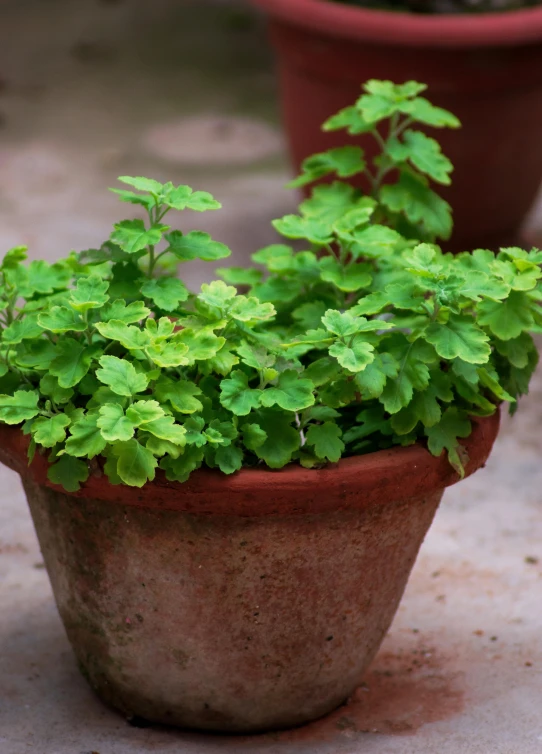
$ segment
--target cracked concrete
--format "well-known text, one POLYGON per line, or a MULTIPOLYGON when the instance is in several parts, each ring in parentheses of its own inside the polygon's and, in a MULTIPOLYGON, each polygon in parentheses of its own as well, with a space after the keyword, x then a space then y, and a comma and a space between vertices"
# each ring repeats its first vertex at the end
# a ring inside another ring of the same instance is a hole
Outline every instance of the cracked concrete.
MULTIPOLYGON (((542 434, 542 372, 514 420, 507 419, 487 468, 448 492, 423 547, 397 617, 372 668, 349 703, 325 719, 294 731, 255 737, 206 736, 163 728, 134 728, 99 703, 78 672, 55 607, 19 480, 10 470, 0 470, 0 754, 136 754, 147 752, 290 754, 534 754, 542 751, 542 598, 542 434)), ((53 259, 71 249, 100 244, 120 217, 118 201, 106 191, 120 174, 145 174, 210 190, 225 204, 222 212, 186 216, 184 228, 200 227, 234 248, 233 264, 275 238, 268 221, 295 207, 295 196, 282 188, 290 175, 280 134, 275 82, 262 24, 242 7, 227 1, 114 0, 4 0, 0 9, 0 68, 4 82, 0 97, 0 247, 29 242, 32 256, 53 259)), ((212 275, 212 267, 187 266, 185 278, 193 286, 212 275)))

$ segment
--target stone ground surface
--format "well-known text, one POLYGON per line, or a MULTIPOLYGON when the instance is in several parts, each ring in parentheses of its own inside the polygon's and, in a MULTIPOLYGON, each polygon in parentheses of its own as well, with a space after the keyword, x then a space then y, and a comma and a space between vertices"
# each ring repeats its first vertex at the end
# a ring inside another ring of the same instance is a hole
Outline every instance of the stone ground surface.
MULTIPOLYGON (((365 681, 349 704, 323 720, 293 732, 242 738, 200 735, 161 728, 134 729, 96 700, 78 673, 55 608, 20 484, 13 472, 0 473, 0 754, 141 754, 145 752, 293 754, 534 754, 542 751, 542 471, 542 373, 518 416, 505 424, 487 469, 448 492, 424 545, 393 627, 365 681)), ((247 259, 249 252, 274 239, 268 221, 293 208, 295 198, 282 187, 289 174, 278 124, 275 84, 263 28, 252 16, 228 2, 77 0, 3 0, 0 11, 0 71, 4 79, 0 100, 0 247, 27 242, 33 255, 52 259, 70 249, 96 245, 107 237, 112 222, 119 219, 117 200, 105 190, 121 174, 145 174, 210 190, 225 203, 223 212, 187 217, 183 229, 203 228, 234 248, 234 264, 247 259)), ((194 286, 210 275, 210 270, 188 266, 185 279, 194 286)))

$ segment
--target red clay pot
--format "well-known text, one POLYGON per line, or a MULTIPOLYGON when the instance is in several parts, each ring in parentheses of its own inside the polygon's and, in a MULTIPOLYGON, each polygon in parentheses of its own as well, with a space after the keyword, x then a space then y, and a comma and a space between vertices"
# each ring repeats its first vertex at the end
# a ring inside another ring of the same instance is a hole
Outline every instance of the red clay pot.
MULTIPOLYGON (((420 446, 395 449, 349 459, 317 472, 293 466, 277 472, 246 469, 229 478, 207 470, 197 471, 186 484, 170 484, 162 477, 140 490, 109 484, 103 476, 92 475, 78 494, 68 494, 46 480, 47 462, 40 456, 26 466, 26 439, 17 428, 0 427, 0 460, 21 474, 57 605, 83 674, 102 699, 128 715, 186 727, 222 731, 261 731, 301 724, 331 711, 354 691, 393 619, 415 558, 446 486, 458 480, 445 457, 435 458, 420 446)), ((476 422, 466 444, 469 475, 485 463, 498 431, 499 415, 476 422)))
MULTIPOLYGON (((464 127, 460 130, 432 129, 455 166, 452 187, 436 188, 454 209, 455 230, 448 248, 455 250, 502 246, 519 241, 520 228, 536 196, 542 175, 542 7, 491 14, 443 15, 430 16, 364 9, 326 0, 252 0, 270 14, 272 40, 277 51, 284 118, 295 170, 308 155, 345 143, 346 132, 322 133, 319 126, 332 114, 358 99, 361 83, 371 78, 388 79, 399 83, 411 79, 429 84, 428 99, 458 115, 464 127)), ((373 138, 364 136, 355 140, 374 154, 373 138)))

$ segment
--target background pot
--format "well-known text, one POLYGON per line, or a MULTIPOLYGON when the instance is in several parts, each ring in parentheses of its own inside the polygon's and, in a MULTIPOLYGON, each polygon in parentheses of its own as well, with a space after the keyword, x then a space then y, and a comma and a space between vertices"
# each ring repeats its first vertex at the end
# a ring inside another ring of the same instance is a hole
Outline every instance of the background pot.
MULTIPOLYGON (((183 485, 167 483, 163 477, 139 489, 110 485, 103 476, 92 475, 78 494, 68 494, 46 481, 47 463, 41 456, 26 468, 26 439, 18 429, 0 427, 0 459, 21 473, 57 605, 82 671, 99 695, 126 715, 195 728, 228 731, 258 731, 295 725, 321 716, 341 703, 354 691, 392 621, 418 551, 445 488, 458 480, 445 457, 435 458, 420 446, 399 448, 341 461, 338 465, 315 472, 294 465, 279 472, 244 470, 230 478, 202 469, 183 485)), ((469 456, 468 474, 484 464, 498 431, 499 414, 476 423, 466 445, 469 456)))
MULTIPOLYGON (((432 129, 455 166, 452 186, 437 189, 454 209, 455 234, 447 247, 457 250, 502 246, 518 241, 520 228, 536 196, 542 175, 542 7, 493 14, 439 15, 431 16, 365 9, 322 0, 252 0, 271 15, 271 37, 277 51, 283 112, 295 171, 306 156, 345 143, 346 132, 322 133, 319 127, 325 119, 343 107, 352 104, 360 93, 360 84, 370 78, 387 79, 400 83, 411 78, 429 84, 429 100, 454 112, 464 124, 462 130, 432 129)), ((358 138, 356 142, 374 149, 371 136, 358 138)))

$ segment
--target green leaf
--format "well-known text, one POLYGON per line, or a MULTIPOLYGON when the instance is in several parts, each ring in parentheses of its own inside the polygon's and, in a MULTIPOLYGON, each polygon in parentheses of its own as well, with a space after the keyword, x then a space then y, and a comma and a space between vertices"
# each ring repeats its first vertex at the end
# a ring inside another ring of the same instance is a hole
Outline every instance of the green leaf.
POLYGON ((291 426, 291 418, 280 411, 270 409, 257 411, 257 424, 266 435, 266 440, 253 451, 271 468, 281 468, 291 461, 293 454, 300 448, 300 432, 291 426))
POLYGON ((167 251, 171 253, 181 262, 199 259, 206 261, 214 261, 230 256, 231 252, 227 246, 219 242, 213 240, 208 233, 201 231, 193 231, 183 235, 180 231, 173 231, 165 236, 169 244, 167 251))
POLYGON ((166 184, 163 188, 159 198, 161 202, 167 206, 176 210, 180 210, 189 209, 193 211, 203 212, 203 211, 219 209, 222 205, 213 198, 211 194, 205 191, 193 191, 189 186, 183 185, 175 187, 171 184, 166 184))
POLYGON ((127 305, 124 299, 118 299, 107 305, 101 310, 100 315, 102 322, 107 322, 111 320, 117 320, 127 324, 132 324, 147 318, 150 313, 150 309, 145 306, 143 301, 135 301, 127 305))
POLYGON ((128 361, 112 356, 101 356, 99 360, 101 367, 96 370, 96 377, 103 383, 110 387, 113 392, 122 396, 132 396, 145 391, 148 385, 148 379, 146 375, 135 371, 133 364, 128 361))
POLYGON ((369 210, 369 216, 375 205, 374 199, 360 195, 355 188, 347 183, 336 181, 331 184, 325 184, 317 185, 313 190, 310 198, 302 202, 300 206, 300 211, 304 218, 323 223, 330 228, 330 234, 334 225, 347 214, 351 217, 351 213, 357 209, 369 210))
POLYGON ((515 398, 506 391, 499 382, 497 373, 481 367, 478 371, 480 382, 483 386, 489 389, 498 400, 505 401, 515 402, 515 398))
POLYGON ((348 145, 331 149, 326 152, 313 155, 305 160, 302 165, 302 174, 297 178, 289 183, 289 187, 298 187, 303 186, 331 173, 336 173, 338 177, 344 178, 352 176, 364 171, 366 163, 363 157, 363 150, 358 146, 348 145))
POLYGON ((117 473, 124 483, 130 486, 143 487, 148 481, 152 481, 155 476, 155 470, 158 462, 152 453, 135 439, 131 439, 127 441, 116 443, 113 447, 113 453, 118 458, 117 469, 117 473))
POLYGON ((187 380, 172 380, 162 375, 160 379, 156 384, 154 391, 156 396, 161 403, 169 402, 173 409, 179 413, 190 414, 203 410, 203 405, 197 396, 201 395, 202 391, 196 384, 187 380))
POLYGON ((387 349, 399 364, 399 373, 396 379, 388 380, 379 400, 389 414, 395 414, 402 408, 408 405, 412 399, 414 390, 425 390, 429 383, 430 373, 427 365, 435 362, 434 352, 431 346, 419 340, 409 343, 402 335, 389 340, 387 349))
POLYGON ((179 337, 174 340, 148 347, 145 352, 151 360, 158 366, 162 368, 168 368, 189 364, 191 359, 187 356, 188 352, 188 345, 179 341, 179 337))
POLYGON ((386 150, 393 160, 398 163, 410 161, 413 166, 434 180, 444 185, 449 185, 451 181, 449 173, 453 170, 453 166, 449 159, 442 154, 440 146, 437 141, 427 136, 422 132, 409 129, 403 133, 403 144, 397 139, 388 140, 386 150))
POLYGON ((135 430, 135 424, 126 416, 122 407, 116 403, 108 403, 100 407, 97 424, 101 431, 103 438, 109 442, 122 441, 127 441, 132 438, 135 430))
POLYGON ((70 426, 70 436, 66 442, 65 450, 69 455, 79 457, 87 457, 91 459, 101 454, 107 444, 101 433, 97 423, 99 417, 98 413, 88 413, 70 426))
POLYGON ((262 271, 255 268, 246 268, 234 266, 235 267, 221 268, 216 268, 215 273, 227 283, 236 286, 252 286, 261 281, 263 275, 262 271))
POLYGON ((341 366, 353 373, 359 372, 374 360, 374 346, 366 341, 362 335, 356 335, 350 340, 348 345, 339 341, 334 343, 329 349, 329 354, 335 357, 341 366))
POLYGON ((206 360, 214 357, 220 350, 226 342, 225 338, 219 337, 208 331, 197 331, 187 328, 179 333, 175 339, 175 344, 180 344, 186 346, 188 350, 186 356, 186 358, 190 364, 200 360, 206 360))
POLYGON ((153 340, 147 331, 142 330, 138 327, 126 324, 120 320, 110 320, 107 322, 98 322, 95 326, 99 333, 107 339, 120 342, 127 350, 138 350, 143 349, 150 345, 153 340))
POLYGON ((126 413, 127 418, 136 426, 140 426, 146 423, 160 418, 164 415, 164 411, 158 402, 154 400, 139 400, 127 408, 126 413))
POLYGON ((506 301, 496 302, 488 300, 482 301, 478 306, 478 321, 480 325, 489 327, 490 331, 502 341, 506 341, 520 336, 523 331, 531 329, 534 323, 533 312, 533 305, 528 295, 522 292, 512 291, 506 301))
POLYGON ((0 421, 10 425, 17 424, 35 417, 39 412, 38 403, 40 394, 36 391, 29 391, 17 390, 13 396, 7 395, 0 395, 0 421))
POLYGON ((268 352, 266 348, 262 346, 255 346, 245 342, 237 347, 237 351, 243 363, 257 370, 263 370, 272 367, 275 363, 276 357, 268 352))
POLYGON ((162 191, 164 185, 155 180, 144 177, 120 176, 122 177, 118 177, 118 181, 127 185, 131 186, 137 190, 152 194, 158 197, 162 191))
POLYGON ((144 427, 145 431, 150 433, 156 437, 161 439, 170 441, 176 445, 184 446, 187 441, 186 434, 186 429, 182 426, 176 423, 172 416, 166 415, 157 419, 145 423, 144 427))
POLYGON ((435 127, 444 127, 457 128, 461 125, 459 120, 450 112, 442 108, 433 105, 426 99, 422 97, 416 97, 415 99, 402 103, 400 107, 401 112, 409 116, 418 122, 435 127))
POLYGON ((397 213, 404 213, 405 217, 414 225, 421 224, 430 236, 449 239, 452 228, 452 219, 450 205, 429 188, 421 179, 407 172, 402 171, 398 183, 384 186, 380 189, 380 201, 391 211, 397 213))
POLYGON ((366 120, 358 109, 354 106, 350 106, 340 111, 336 114, 325 121, 322 127, 322 131, 332 131, 346 128, 349 134, 354 135, 371 131, 374 127, 374 123, 366 120))
POLYGON ((75 290, 71 292, 70 301, 71 306, 79 312, 83 313, 91 309, 100 308, 108 301, 108 297, 106 293, 109 287, 109 283, 103 280, 97 275, 91 275, 87 277, 79 278, 75 290))
POLYGON ((313 395, 314 385, 310 380, 302 378, 296 370, 288 369, 280 374, 277 381, 277 385, 273 387, 269 387, 262 392, 260 399, 261 404, 267 408, 276 405, 287 411, 296 412, 304 409, 314 404, 315 400, 313 395))
POLYGON ((70 388, 78 384, 87 373, 94 357, 99 351, 96 346, 88 347, 71 338, 66 338, 57 342, 56 349, 56 355, 50 366, 50 373, 58 378, 59 385, 63 388, 70 388))
POLYGON ((72 398, 74 391, 70 388, 61 388, 57 378, 49 374, 45 374, 41 379, 39 385, 41 393, 46 396, 49 396, 55 404, 60 404, 67 403, 72 398))
POLYGON ((157 307, 168 312, 174 311, 178 307, 179 303, 185 301, 188 297, 189 293, 183 282, 176 278, 162 277, 161 278, 148 280, 142 287, 141 291, 146 297, 151 299, 157 307))
POLYGON ((111 241, 118 244, 122 250, 130 254, 133 254, 145 249, 149 246, 153 246, 159 243, 162 238, 164 231, 168 230, 168 226, 161 224, 155 224, 147 230, 142 219, 135 219, 133 220, 125 220, 119 223, 115 224, 115 230, 110 237, 111 241))
POLYGON ((40 327, 55 333, 64 333, 69 331, 82 332, 87 329, 87 325, 83 320, 80 314, 73 309, 63 306, 53 306, 49 311, 43 312, 38 315, 38 322, 40 327))
POLYGON ((80 488, 80 483, 84 483, 88 479, 89 473, 88 467, 86 463, 68 455, 62 455, 55 464, 49 467, 47 476, 52 483, 62 486, 67 492, 77 492, 80 488))
POLYGON ((247 415, 258 406, 262 395, 262 391, 250 388, 248 384, 248 378, 246 374, 240 370, 236 370, 231 373, 229 379, 222 380, 220 387, 220 403, 227 409, 237 416, 243 416, 247 415))
POLYGON ((451 360, 459 357, 465 362, 477 364, 482 364, 488 362, 491 351, 489 343, 489 338, 475 323, 470 316, 463 315, 451 315, 446 323, 433 322, 427 329, 425 333, 425 339, 434 346, 438 354, 444 359, 451 360))
POLYGON ((204 450, 195 446, 188 446, 177 459, 166 457, 161 460, 160 467, 165 470, 166 478, 171 481, 185 482, 193 471, 197 469, 201 466, 204 456, 204 450))
POLYGON ((510 362, 515 367, 519 369, 525 368, 529 362, 529 353, 535 348, 532 337, 527 333, 522 333, 519 337, 503 341, 496 339, 495 344, 496 350, 510 362))
POLYGON ((436 396, 436 392, 431 385, 424 391, 420 392, 415 392, 412 400, 407 407, 402 409, 391 417, 391 426, 398 435, 406 435, 413 431, 420 420, 425 427, 434 426, 441 418, 441 408, 436 396))
POLYGON ((361 371, 357 372, 354 379, 356 386, 361 394, 362 399, 366 400, 380 397, 388 379, 397 377, 399 370, 399 366, 393 355, 386 353, 375 354, 374 361, 370 363, 361 371))
POLYGON ((222 446, 217 448, 215 452, 215 462, 223 473, 227 474, 231 474, 241 469, 243 462, 244 454, 243 449, 233 445, 226 446, 228 447, 222 446))
POLYGON ((3 330, 2 335, 2 342, 6 344, 16 344, 26 340, 34 340, 39 338, 43 331, 43 327, 38 322, 39 314, 30 314, 14 322, 3 330))
POLYGON ((339 264, 339 261, 332 257, 323 257, 320 261, 321 278, 325 281, 333 284, 342 291, 347 292, 354 292, 367 287, 373 282, 369 264, 359 264, 354 262, 346 265, 339 264))
POLYGON ((257 298, 253 297, 237 296, 233 301, 229 311, 229 316, 236 320, 247 323, 251 322, 254 323, 268 320, 274 317, 276 313, 274 306, 270 303, 261 303, 257 298))
POLYGON ((267 438, 267 434, 258 424, 250 423, 246 423, 241 426, 244 445, 250 450, 254 451, 263 445, 267 438))
POLYGON ((62 413, 49 418, 43 417, 39 417, 33 422, 32 429, 32 435, 34 440, 37 444, 47 448, 52 448, 58 443, 63 442, 66 436, 66 428, 70 423, 70 418, 62 413))
POLYGON ((307 433, 306 440, 308 445, 313 447, 316 455, 319 459, 326 459, 333 463, 338 462, 344 450, 345 446, 341 439, 342 435, 341 429, 333 421, 327 421, 320 425, 311 425, 307 433))
POLYGON ((464 450, 460 453, 461 447, 457 439, 469 437, 471 430, 471 424, 466 413, 452 406, 444 412, 440 421, 432 427, 426 428, 425 433, 428 439, 428 448, 433 455, 438 456, 447 449, 449 462, 462 478, 464 475, 464 464, 466 457, 464 450))
POLYGON ((325 246, 333 241, 333 236, 331 228, 329 224, 323 220, 289 214, 272 222, 273 226, 282 236, 293 239, 305 239, 318 246, 325 246))

